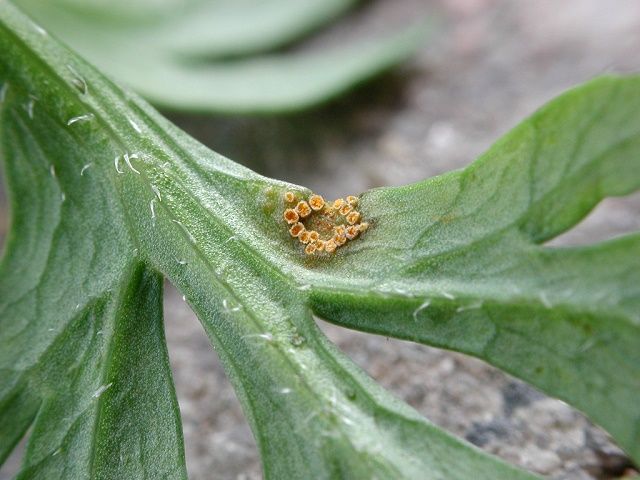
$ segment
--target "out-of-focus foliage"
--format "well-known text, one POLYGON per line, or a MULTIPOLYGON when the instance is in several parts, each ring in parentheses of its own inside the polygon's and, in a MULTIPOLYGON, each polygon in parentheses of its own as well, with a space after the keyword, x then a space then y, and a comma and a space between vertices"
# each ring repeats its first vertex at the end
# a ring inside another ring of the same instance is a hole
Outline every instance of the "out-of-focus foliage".
POLYGON ((401 62, 422 45, 426 30, 424 23, 387 36, 314 51, 281 50, 283 46, 292 47, 311 33, 326 25, 354 6, 356 0, 158 0, 154 1, 68 0, 14 0, 44 27, 113 77, 127 84, 157 105, 176 110, 237 113, 271 113, 303 109, 330 99, 401 62))

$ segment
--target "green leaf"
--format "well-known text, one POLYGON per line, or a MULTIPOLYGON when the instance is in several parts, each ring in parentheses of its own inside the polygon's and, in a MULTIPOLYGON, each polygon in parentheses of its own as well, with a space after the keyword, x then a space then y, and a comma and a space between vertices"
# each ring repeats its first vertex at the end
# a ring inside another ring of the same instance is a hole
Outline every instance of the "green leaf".
POLYGON ((636 461, 640 459, 640 234, 636 233, 591 246, 566 248, 544 246, 544 242, 574 226, 604 197, 626 195, 640 187, 640 78, 602 78, 564 94, 514 129, 469 168, 407 187, 371 191, 362 196, 362 210, 374 225, 365 243, 355 247, 340 261, 323 270, 326 280, 312 292, 312 307, 317 315, 348 327, 406 339, 464 352, 481 358, 574 405, 608 430, 636 461))
POLYGON ((638 284, 638 234, 590 247, 555 249, 541 243, 571 227, 605 195, 623 195, 639 187, 640 78, 603 78, 562 96, 513 131, 469 168, 407 187, 373 190, 360 196, 359 209, 371 228, 332 255, 305 256, 282 219, 285 190, 308 196, 306 189, 265 178, 220 156, 186 136, 131 93, 123 92, 5 3, 0 8, 0 77, 4 93, 0 124, 3 157, 12 203, 12 231, 0 272, 0 450, 5 456, 34 419, 23 476, 59 477, 58 460, 74 478, 103 478, 180 476, 184 469, 174 400, 159 321, 159 272, 177 286, 200 318, 235 387, 261 451, 265 478, 357 478, 498 479, 533 478, 441 431, 380 388, 331 345, 313 322, 312 312, 347 326, 470 352, 575 405, 605 427, 630 454, 637 457, 639 353, 638 284), (55 452, 63 442, 84 447, 55 452), (165 451, 153 442, 161 436, 165 451))
POLYGON ((152 17, 155 10, 149 5, 128 2, 129 7, 117 8, 118 18, 114 19, 103 8, 116 9, 101 2, 64 9, 58 2, 38 0, 19 0, 19 4, 44 26, 102 69, 130 86, 156 104, 171 109, 206 112, 249 113, 267 113, 299 110, 331 99, 367 79, 387 70, 410 56, 424 41, 426 25, 416 26, 395 34, 316 52, 286 52, 255 55, 287 44, 334 19, 353 5, 355 0, 319 0, 300 2, 296 0, 245 1, 192 1, 184 8, 169 2, 158 19, 144 22, 139 19, 143 12, 152 17))
MULTIPOLYGON (((129 2, 124 0, 110 1, 99 0, 94 2, 71 0, 55 0, 54 4, 40 0, 20 0, 20 4, 35 12, 48 7, 49 13, 61 17, 61 21, 71 22, 80 18, 90 19, 94 27, 107 30, 112 37, 122 33, 135 40, 153 42, 155 48, 182 54, 188 57, 205 56, 209 58, 246 55, 271 50, 294 41, 333 20, 356 5, 358 0, 308 0, 303 3, 293 0, 191 0, 187 3, 171 1, 129 2)), ((82 27, 85 41, 94 37, 95 32, 82 27)), ((75 38, 82 39, 74 29, 75 38)))
POLYGON ((425 478, 533 478, 442 432, 381 389, 330 344, 314 323, 306 301, 309 294, 261 252, 272 244, 298 257, 281 232, 279 200, 286 185, 262 177, 210 151, 182 133, 131 94, 122 92, 74 55, 46 37, 7 3, 0 8, 0 75, 5 89, 2 110, 2 150, 13 209, 12 231, 0 274, 0 372, 1 451, 6 455, 35 417, 21 476, 32 478, 176 478, 185 474, 174 400, 159 321, 159 270, 180 288, 201 319, 235 386, 261 450, 266 478, 425 478))

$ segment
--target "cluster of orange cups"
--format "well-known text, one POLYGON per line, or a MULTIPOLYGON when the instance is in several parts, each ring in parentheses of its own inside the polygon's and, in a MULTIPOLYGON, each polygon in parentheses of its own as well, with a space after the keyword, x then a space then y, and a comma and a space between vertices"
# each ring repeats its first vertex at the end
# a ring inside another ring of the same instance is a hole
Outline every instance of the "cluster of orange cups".
POLYGON ((284 220, 290 225, 289 233, 305 246, 304 250, 307 255, 312 255, 324 252, 331 254, 338 248, 355 239, 361 233, 367 230, 370 224, 361 221, 361 215, 356 209, 358 202, 358 197, 352 196, 338 199, 332 202, 326 202, 321 195, 312 194, 307 200, 298 198, 295 193, 289 191, 284 194, 284 200, 287 207, 284 213, 284 220))

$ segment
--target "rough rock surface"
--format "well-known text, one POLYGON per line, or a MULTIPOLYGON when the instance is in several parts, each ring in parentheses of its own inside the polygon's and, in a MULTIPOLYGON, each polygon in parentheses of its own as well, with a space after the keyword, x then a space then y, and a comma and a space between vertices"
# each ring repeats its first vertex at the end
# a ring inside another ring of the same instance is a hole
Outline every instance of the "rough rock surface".
MULTIPOLYGON (((222 118, 171 116, 181 126, 213 148, 265 174, 302 184, 330 198, 378 186, 406 184, 468 164, 504 133, 532 111, 567 88, 603 73, 640 71, 640 3, 635 0, 619 0, 613 4, 599 0, 539 0, 535 2, 511 2, 507 0, 375 0, 309 44, 309 48, 338 43, 348 35, 372 35, 395 28, 421 12, 436 14, 442 19, 439 32, 414 62, 340 101, 311 113, 272 119, 222 118)), ((348 331, 319 321, 330 338, 373 377, 440 426, 509 461, 557 479, 615 479, 630 467, 627 458, 605 435, 575 410, 472 358, 419 345, 348 331)), ((192 479, 260 479, 260 463, 255 444, 235 396, 201 328, 176 291, 168 287, 165 305, 168 343, 183 418, 188 468, 192 479)), ((591 242, 640 228, 640 195, 603 202, 581 226, 553 242, 561 244, 591 242)), ((18 458, 16 454, 0 472, 0 480, 14 472, 18 458)), ((6 210, 0 209, 0 223, 6 225, 6 210)))

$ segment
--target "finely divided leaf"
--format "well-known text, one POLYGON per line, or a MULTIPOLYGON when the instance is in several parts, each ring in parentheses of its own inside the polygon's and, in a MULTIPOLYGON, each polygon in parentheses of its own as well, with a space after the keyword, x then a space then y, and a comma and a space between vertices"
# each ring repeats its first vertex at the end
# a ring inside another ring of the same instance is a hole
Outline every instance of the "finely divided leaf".
POLYGON ((287 185, 262 177, 210 151, 176 129, 132 94, 124 93, 5 3, 0 9, 0 76, 5 93, 2 108, 2 150, 13 207, 12 232, 0 273, 1 313, 0 450, 5 456, 32 422, 22 477, 123 478, 184 477, 184 464, 177 412, 160 324, 160 279, 153 271, 160 271, 182 290, 208 332, 238 393, 261 450, 266 478, 454 478, 533 478, 438 429, 379 387, 333 347, 318 329, 307 306, 309 289, 290 276, 294 269, 279 265, 282 250, 298 262, 301 257, 281 224, 281 199, 287 185))

